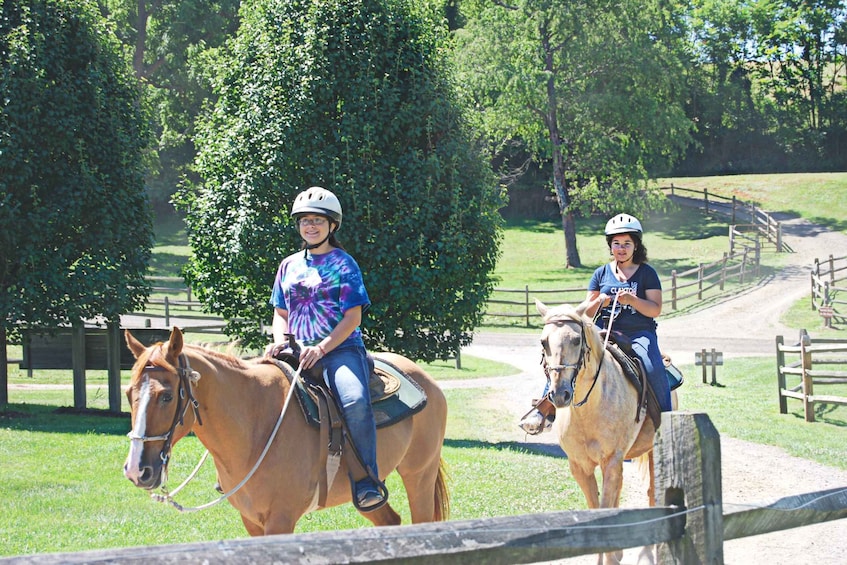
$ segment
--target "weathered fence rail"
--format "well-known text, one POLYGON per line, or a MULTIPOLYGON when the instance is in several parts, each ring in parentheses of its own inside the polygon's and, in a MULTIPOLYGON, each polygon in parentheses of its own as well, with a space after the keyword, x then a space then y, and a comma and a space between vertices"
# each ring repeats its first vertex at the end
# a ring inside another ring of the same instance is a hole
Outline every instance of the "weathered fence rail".
MULTIPOLYGON (((743 285, 746 278, 759 276, 759 249, 746 246, 734 253, 724 253, 723 258, 711 263, 701 263, 696 267, 680 272, 673 270, 670 277, 662 281, 664 300, 674 310, 680 309, 682 301, 691 298, 702 300, 713 288, 723 292, 728 281, 737 280, 738 284, 743 285)), ((495 288, 491 298, 487 302, 486 316, 524 319, 526 326, 530 326, 534 318, 539 318, 534 305, 534 298, 552 297, 556 303, 580 303, 585 297, 586 291, 585 287, 556 289, 531 289, 528 285, 521 289, 495 288)))
POLYGON ((785 344, 783 336, 776 336, 777 372, 780 414, 787 414, 787 398, 794 398, 803 402, 805 421, 815 422, 815 404, 826 404, 847 405, 847 397, 831 395, 815 394, 815 385, 847 385, 847 339, 829 339, 817 338, 813 341, 805 330, 801 330, 798 343, 791 345, 785 344), (786 363, 786 354, 795 354, 800 357, 797 361, 786 363), (788 376, 799 377, 799 383, 793 386, 788 385, 788 376))
POLYGON ((834 489, 781 498, 764 504, 745 504, 743 510, 726 512, 722 507, 720 441, 717 432, 706 414, 675 412, 662 414, 662 425, 656 439, 657 506, 653 508, 568 511, 391 527, 385 527, 158 546, 19 556, 0 559, 0 563, 55 565, 59 563, 144 564, 149 562, 190 564, 317 563, 373 563, 416 564, 432 562, 447 564, 485 563, 490 564, 533 563, 658 544, 659 563, 723 563, 723 541, 847 518, 847 489, 834 489))
POLYGON ((775 219, 768 213, 752 203, 739 200, 734 196, 730 197, 709 193, 707 189, 698 190, 679 187, 672 185, 660 188, 672 197, 679 196, 697 201, 699 206, 703 208, 706 213, 717 213, 730 218, 730 224, 747 225, 753 228, 769 243, 774 245, 778 252, 786 251, 787 249, 783 240, 781 223, 775 219), (702 203, 699 202, 702 195, 702 203))
POLYGON ((833 319, 839 323, 847 323, 847 256, 836 257, 830 255, 826 260, 815 259, 811 274, 811 308, 820 312, 827 327, 831 327, 833 319))

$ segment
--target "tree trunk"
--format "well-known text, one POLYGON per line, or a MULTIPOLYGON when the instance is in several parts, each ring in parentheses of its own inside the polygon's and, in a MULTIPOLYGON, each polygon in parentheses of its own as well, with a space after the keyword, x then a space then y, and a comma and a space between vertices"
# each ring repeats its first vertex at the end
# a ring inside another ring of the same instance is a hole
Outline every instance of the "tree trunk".
POLYGON ((545 69, 548 73, 547 86, 547 109, 545 119, 552 147, 553 173, 553 180, 560 212, 565 240, 566 252, 566 268, 582 267, 576 243, 576 235, 573 215, 569 208, 570 198, 565 173, 566 167, 563 152, 563 143, 558 128, 557 105, 557 98, 554 77, 556 75, 553 60, 553 48, 548 40, 550 36, 545 23, 540 30, 545 56, 545 69))

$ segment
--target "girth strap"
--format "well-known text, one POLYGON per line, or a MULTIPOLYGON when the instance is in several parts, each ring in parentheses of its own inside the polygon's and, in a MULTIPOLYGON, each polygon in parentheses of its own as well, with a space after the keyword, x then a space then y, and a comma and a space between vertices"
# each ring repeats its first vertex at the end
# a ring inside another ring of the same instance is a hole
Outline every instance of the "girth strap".
POLYGON ((333 399, 327 397, 325 390, 319 387, 310 386, 310 389, 317 401, 320 420, 320 477, 318 483, 319 492, 318 501, 318 507, 325 507, 329 489, 333 483, 341 462, 342 454, 342 445, 344 440, 342 419, 338 409, 333 399))

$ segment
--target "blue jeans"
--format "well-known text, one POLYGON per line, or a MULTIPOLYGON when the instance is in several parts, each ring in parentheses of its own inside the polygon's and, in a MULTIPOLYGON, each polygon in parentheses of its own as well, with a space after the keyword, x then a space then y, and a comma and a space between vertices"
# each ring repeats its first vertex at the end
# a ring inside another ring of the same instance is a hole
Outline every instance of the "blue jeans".
POLYGON ((375 477, 379 477, 376 456, 376 426, 371 404, 368 384, 370 376, 371 367, 365 349, 357 345, 342 345, 326 354, 321 361, 324 370, 323 378, 335 396, 342 410, 348 430, 365 467, 371 469, 375 477))
POLYGON ((670 388, 663 360, 659 350, 657 336, 655 331, 640 331, 629 335, 633 349, 642 361, 647 372, 647 377, 659 403, 662 411, 672 411, 670 388))

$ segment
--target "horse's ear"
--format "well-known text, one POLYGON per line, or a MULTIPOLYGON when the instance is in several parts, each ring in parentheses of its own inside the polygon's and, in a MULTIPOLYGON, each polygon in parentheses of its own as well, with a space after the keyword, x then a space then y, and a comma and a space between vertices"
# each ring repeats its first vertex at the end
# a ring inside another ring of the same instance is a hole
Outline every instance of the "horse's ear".
POLYGON ((169 342, 169 352, 171 356, 177 357, 182 351, 184 343, 183 335, 178 327, 174 326, 171 332, 169 342))
POLYGON ((535 301, 536 307, 543 319, 545 317, 549 309, 546 305, 536 298, 535 301))
POLYGON ((578 305, 575 309, 576 314, 580 316, 586 315, 585 314, 588 305, 584 302, 578 305))
POLYGON ((136 359, 146 350, 145 346, 133 336, 129 330, 125 330, 125 340, 129 349, 132 353, 136 359))

